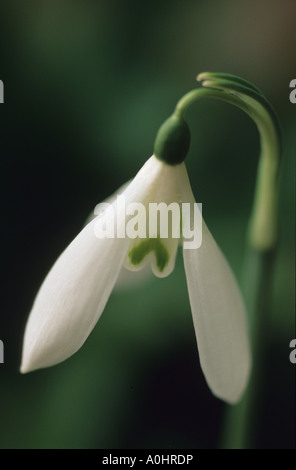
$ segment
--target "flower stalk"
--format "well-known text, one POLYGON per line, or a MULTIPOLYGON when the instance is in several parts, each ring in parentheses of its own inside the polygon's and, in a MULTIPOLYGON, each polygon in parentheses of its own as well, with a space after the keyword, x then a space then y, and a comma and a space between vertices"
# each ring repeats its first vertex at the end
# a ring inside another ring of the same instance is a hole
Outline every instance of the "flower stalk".
POLYGON ((260 90, 246 80, 233 75, 221 73, 205 73, 198 74, 197 80, 201 82, 202 87, 192 90, 183 96, 176 105, 173 115, 168 119, 160 129, 156 139, 155 154, 164 161, 174 160, 174 156, 169 157, 170 147, 176 148, 176 141, 179 155, 182 147, 183 161, 187 154, 189 147, 188 127, 184 118, 185 110, 196 101, 203 98, 212 98, 224 101, 237 107, 249 115, 256 125, 260 135, 261 149, 253 208, 249 226, 249 245, 260 251, 265 251, 275 246, 277 235, 277 211, 278 189, 278 179, 281 148, 281 132, 276 115, 272 107, 260 90), (178 134, 172 132, 172 127, 169 123, 174 123, 174 129, 177 129, 178 134), (161 149, 157 144, 161 141, 161 149))
POLYGON ((214 87, 227 93, 228 101, 246 112, 253 120, 257 126, 260 135, 261 149, 253 207, 249 223, 248 244, 243 269, 242 288, 247 305, 252 343, 252 351, 254 359, 252 373, 248 387, 242 401, 235 407, 228 409, 220 447, 234 449, 251 448, 255 447, 257 425, 256 424, 260 410, 260 404, 263 399, 261 395, 268 348, 268 320, 272 305, 272 300, 271 296, 277 243, 278 221, 278 183, 281 149, 281 130, 275 113, 269 103, 258 89, 244 80, 224 74, 211 74, 205 73, 198 76, 198 80, 202 80, 205 87, 214 87))
MULTIPOLYGON (((274 265, 276 250, 278 226, 278 182, 281 148, 281 130, 274 110, 259 89, 249 82, 239 77, 222 73, 200 73, 196 79, 202 83, 202 87, 190 91, 180 99, 171 118, 165 122, 180 122, 184 128, 184 114, 187 108, 196 101, 202 98, 212 98, 221 100, 239 108, 249 115, 256 125, 260 136, 260 154, 254 200, 248 230, 248 241, 247 252, 243 269, 242 288, 247 306, 252 342, 252 351, 254 359, 253 370, 248 388, 241 402, 236 407, 228 409, 221 445, 225 448, 251 448, 254 442, 256 430, 254 424, 259 405, 263 371, 267 352, 267 332, 268 318, 271 308, 271 297, 274 265)), ((170 136, 165 134, 167 126, 163 126, 160 130, 162 141, 170 141, 170 136)))

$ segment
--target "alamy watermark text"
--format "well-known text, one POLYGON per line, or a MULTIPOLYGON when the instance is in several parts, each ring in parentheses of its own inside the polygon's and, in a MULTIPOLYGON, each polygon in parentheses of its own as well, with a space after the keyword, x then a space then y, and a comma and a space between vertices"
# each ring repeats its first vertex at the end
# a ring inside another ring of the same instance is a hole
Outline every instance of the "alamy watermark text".
POLYGON ((290 353, 289 359, 292 364, 296 364, 296 339, 292 339, 290 343, 290 348, 294 348, 290 353))
POLYGON ((291 103, 295 104, 296 102, 296 79, 292 79, 294 80, 291 80, 290 84, 290 88, 294 88, 290 93, 289 98, 291 103))
POLYGON ((0 364, 3 363, 4 363, 4 345, 2 340, 0 340, 0 364))
POLYGON ((163 202, 157 203, 152 202, 145 204, 138 202, 134 202, 127 204, 124 195, 120 195, 114 204, 106 203, 101 203, 96 206, 95 213, 98 216, 94 228, 95 236, 100 239, 105 238, 128 238, 132 239, 159 238, 165 239, 172 238, 182 239, 184 249, 195 249, 201 247, 202 237, 202 205, 197 203, 180 203, 174 202, 167 204, 163 202))
POLYGON ((0 80, 0 104, 3 103, 4 103, 4 85, 2 80, 0 80))

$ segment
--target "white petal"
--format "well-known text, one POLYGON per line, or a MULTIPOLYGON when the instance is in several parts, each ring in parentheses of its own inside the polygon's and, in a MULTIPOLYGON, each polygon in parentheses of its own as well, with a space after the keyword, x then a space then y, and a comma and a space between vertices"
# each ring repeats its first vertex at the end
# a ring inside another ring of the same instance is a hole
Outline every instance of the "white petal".
MULTIPOLYGON (((183 255, 189 295, 201 366, 208 384, 214 394, 229 403, 234 403, 239 400, 247 384, 251 363, 249 339, 245 308, 237 283, 227 262, 210 233, 204 221, 202 221, 202 243, 199 249, 183 249, 183 255)), ((184 164, 183 170, 179 172, 179 182, 181 190, 181 201, 193 204, 195 200, 192 192, 186 169, 184 164)))
MULTIPOLYGON (((77 351, 85 341, 101 315, 118 275, 127 252, 130 240, 126 237, 97 239, 94 233, 97 220, 103 220, 110 221, 110 212, 107 208, 98 217, 88 224, 58 259, 43 283, 37 296, 28 320, 25 333, 21 371, 26 372, 39 368, 50 366, 62 361, 77 351)), ((125 203, 139 202, 146 203, 152 201, 171 202, 177 198, 176 185, 178 170, 174 167, 164 164, 152 156, 144 165, 133 180, 124 191, 125 203)), ((115 209, 115 216, 117 232, 125 233, 125 213, 122 209, 120 201, 116 199, 111 206, 115 209)), ((170 259, 170 268, 173 264, 174 259, 170 259)))
MULTIPOLYGON (((128 270, 123 266, 119 274, 114 287, 114 291, 121 290, 130 289, 146 281, 151 277, 151 271, 148 265, 140 271, 142 272, 128 270)), ((106 199, 102 202, 105 203, 112 204, 116 200, 117 196, 121 195, 133 180, 129 180, 128 182, 118 188, 119 189, 106 199)), ((102 203, 98 203, 93 211, 89 215, 84 223, 84 227, 93 220, 96 216, 100 215, 103 209, 102 203)))
POLYGON ((237 284, 229 266, 206 226, 203 223, 203 239, 201 247, 195 250, 183 250, 184 261, 189 295, 196 335, 201 366, 208 384, 214 394, 229 403, 234 403, 239 400, 246 386, 250 369, 250 350, 244 305, 237 284))
POLYGON ((66 359, 80 348, 94 327, 100 316, 108 299, 122 265, 126 253, 128 241, 124 239, 96 239, 94 232, 95 219, 84 228, 58 259, 42 284, 29 317, 25 332, 21 372, 26 372, 53 365, 66 359))

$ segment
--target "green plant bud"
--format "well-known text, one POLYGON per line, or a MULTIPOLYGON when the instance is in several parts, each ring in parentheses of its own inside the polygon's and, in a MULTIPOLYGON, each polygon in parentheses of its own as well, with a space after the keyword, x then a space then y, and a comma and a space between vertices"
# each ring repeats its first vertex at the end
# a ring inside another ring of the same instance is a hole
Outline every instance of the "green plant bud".
POLYGON ((173 115, 165 121, 160 128, 157 134, 154 145, 154 156, 170 165, 174 165, 182 163, 184 161, 189 149, 190 143, 190 130, 188 125, 183 118, 175 115, 173 115))

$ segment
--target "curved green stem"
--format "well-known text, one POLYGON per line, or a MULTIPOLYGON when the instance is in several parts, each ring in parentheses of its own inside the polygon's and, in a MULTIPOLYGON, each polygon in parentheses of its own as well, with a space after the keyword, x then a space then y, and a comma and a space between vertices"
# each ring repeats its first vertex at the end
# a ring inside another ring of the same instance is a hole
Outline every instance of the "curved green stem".
POLYGON ((277 237, 277 210, 278 188, 278 179, 281 145, 280 130, 276 116, 271 106, 258 89, 237 77, 226 80, 227 74, 205 74, 199 74, 198 79, 204 80, 202 84, 204 88, 192 90, 182 97, 177 104, 173 115, 182 118, 186 109, 196 100, 206 97, 215 98, 236 106, 248 114, 256 124, 260 135, 261 147, 261 154, 259 163, 254 202, 249 231, 249 241, 251 246, 261 251, 269 250, 275 244, 277 237))
POLYGON ((260 91, 247 81, 235 76, 224 74, 203 73, 198 76, 204 88, 195 89, 183 96, 177 104, 173 115, 182 120, 185 110, 196 100, 205 97, 215 98, 236 106, 248 114, 255 123, 259 131, 261 149, 253 207, 249 227, 249 244, 244 269, 242 287, 250 316, 250 330, 252 341, 252 352, 254 359, 254 364, 249 386, 241 402, 236 406, 229 408, 227 415, 221 443, 222 448, 242 449, 251 448, 255 445, 256 426, 261 396, 261 384, 264 377, 262 373, 265 369, 268 344, 267 326, 271 300, 273 268, 277 238, 277 228, 278 180, 281 146, 281 133, 277 118, 271 106, 260 91))
POLYGON ((229 409, 228 420, 225 430, 223 447, 230 448, 247 448, 252 445, 252 437, 254 433, 252 426, 256 420, 256 408, 260 391, 258 385, 262 379, 262 373, 266 351, 266 319, 269 314, 269 304, 271 288, 272 272, 277 236, 277 222, 278 180, 281 146, 281 133, 277 118, 271 106, 262 93, 256 87, 245 80, 235 76, 221 73, 202 73, 197 78, 202 84, 202 88, 194 89, 183 96, 177 104, 174 113, 163 125, 160 129, 156 139, 155 154, 158 158, 171 165, 180 164, 186 157, 190 142, 190 133, 184 115, 187 108, 198 99, 205 98, 215 98, 236 106, 248 114, 257 126, 260 136, 261 150, 253 208, 249 228, 249 243, 246 269, 243 286, 250 316, 251 331, 254 361, 254 367, 250 384, 242 401, 239 405, 229 409))
MULTIPOLYGON (((242 287, 250 317, 250 325, 254 363, 250 382, 242 401, 236 406, 228 409, 227 418, 223 432, 221 447, 226 448, 238 449, 253 448, 256 444, 256 434, 260 403, 264 398, 260 395, 267 361, 268 339, 268 318, 270 314, 273 272, 276 249, 277 231, 278 178, 281 147, 281 133, 276 116, 272 108, 259 90, 242 79, 224 74, 213 74, 205 73, 198 76, 198 80, 203 80, 203 86, 213 88, 227 94, 228 101, 246 112, 254 121, 257 126, 261 140, 261 150, 254 204, 249 227, 249 244, 243 274, 242 287)), ((185 99, 180 105, 181 111, 189 100, 185 99)))

